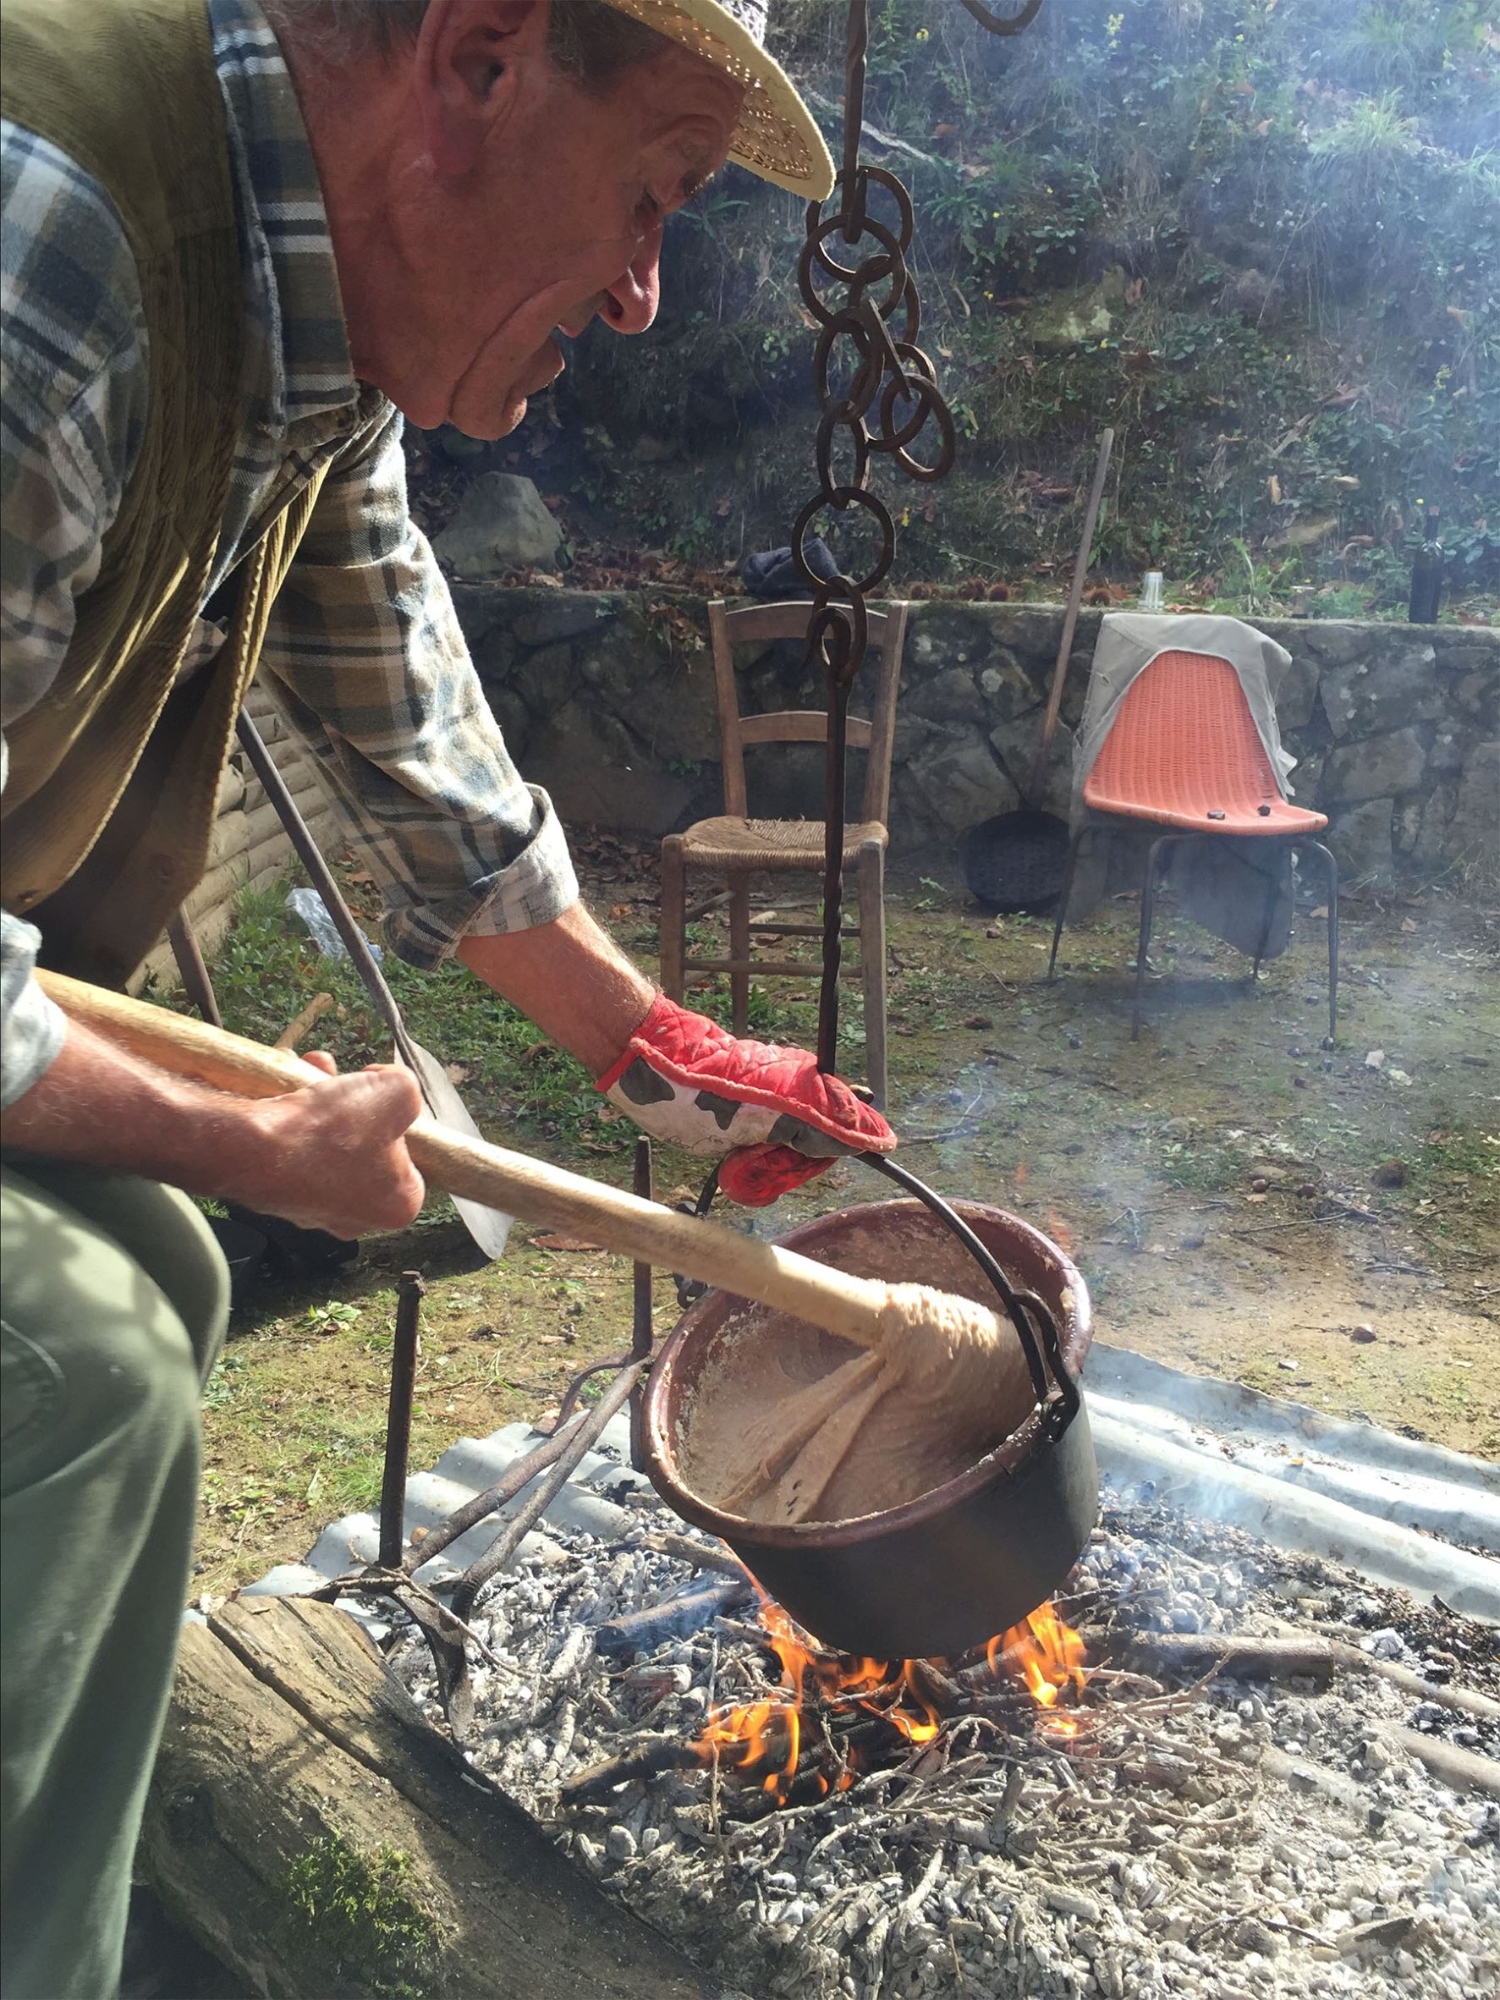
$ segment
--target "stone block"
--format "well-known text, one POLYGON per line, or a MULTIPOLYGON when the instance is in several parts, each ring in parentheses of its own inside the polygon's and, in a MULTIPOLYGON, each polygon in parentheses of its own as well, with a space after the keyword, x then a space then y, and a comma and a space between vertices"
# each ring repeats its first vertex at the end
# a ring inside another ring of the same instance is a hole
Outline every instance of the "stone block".
MULTIPOLYGON (((1029 715, 991 730, 989 740, 1019 796, 1028 784, 1041 733, 1044 711, 1040 706, 1029 715)), ((1029 806, 1068 815, 1074 738, 1067 726, 1059 721, 1036 792, 1024 802, 1029 806)))
POLYGON ((533 730, 532 716, 518 695, 511 689, 491 687, 486 689, 486 700, 501 730, 509 755, 519 765, 526 754, 533 730))
POLYGON ((1427 796, 1422 806, 1420 824, 1411 851, 1412 860, 1423 869, 1435 869, 1446 865, 1450 859, 1453 824, 1458 807, 1459 785, 1456 777, 1441 780, 1427 796))
POLYGON ((1500 875, 1500 741, 1489 741, 1478 746, 1467 759, 1460 782, 1450 844, 1454 858, 1464 858, 1484 880, 1493 881, 1500 875))
POLYGON ((547 645, 560 641, 598 634, 619 616, 620 600, 612 597, 579 592, 556 594, 537 591, 535 595, 539 601, 535 609, 525 611, 511 621, 511 629, 520 644, 530 647, 547 645))
POLYGON ((435 552, 462 580, 485 580, 521 568, 557 569, 563 533, 531 480, 515 473, 485 472, 467 488, 451 523, 432 541, 435 552))
POLYGON ((1353 622, 1308 620, 1270 625, 1257 622, 1257 627, 1267 632, 1295 656, 1304 652, 1309 654, 1324 668, 1349 664, 1366 659, 1370 646, 1369 625, 1353 622))
POLYGON ((910 673, 935 664, 945 668, 980 665, 987 661, 995 642, 994 627, 981 608, 933 603, 918 603, 909 614, 904 665, 910 673))
POLYGON ((1324 752, 1315 750, 1301 756, 1290 775, 1288 782, 1291 796, 1301 806, 1312 810, 1320 796, 1325 757, 1324 752))
POLYGON ((985 700, 971 675, 964 667, 954 666, 941 671, 914 687, 905 704, 906 708, 916 715, 944 725, 975 725, 985 720, 985 700))
POLYGON ((1425 753, 1419 733, 1410 727, 1383 736, 1340 745, 1329 752, 1323 776, 1322 793, 1325 800, 1346 803, 1397 796, 1419 785, 1425 766, 1425 753))
POLYGON ((1377 799, 1353 806, 1334 816, 1326 839, 1339 864, 1341 879, 1347 884, 1358 882, 1388 883, 1393 877, 1393 809, 1390 799, 1377 799))
POLYGON ((537 723, 526 757, 525 776, 548 790, 565 825, 583 823, 626 829, 658 837, 676 825, 690 804, 692 792, 682 778, 663 769, 646 756, 619 721, 581 702, 570 702, 537 723))
POLYGON ((511 627, 519 601, 524 602, 533 593, 500 589, 491 583, 469 584, 450 579, 449 590, 459 622, 472 653, 494 637, 508 646, 511 627))
POLYGON ((540 717, 555 711, 572 699, 584 682, 584 670, 570 645, 562 641, 537 649, 522 660, 511 672, 508 685, 530 712, 540 717))
POLYGON ((997 646, 990 664, 979 675, 979 685, 991 715, 1002 723, 1029 712, 1045 699, 1046 677, 1041 671, 1031 672, 1014 650, 1004 646, 997 646))
POLYGON ((1275 706, 1279 728, 1284 732, 1306 728, 1311 721, 1317 696, 1320 671, 1318 663, 1308 652, 1294 650, 1292 658, 1274 692, 1275 706))
POLYGON ((1335 739, 1359 739, 1421 721, 1436 720, 1443 710, 1443 694, 1436 668, 1435 650, 1430 643, 1402 644, 1385 651, 1375 629, 1366 626, 1365 652, 1358 658, 1324 671, 1320 686, 1323 707, 1335 739))
POLYGON ((1484 733, 1477 724, 1464 722, 1450 714, 1437 724, 1428 752, 1428 768, 1430 773, 1460 771, 1471 753, 1484 739, 1484 733))
POLYGON ((1018 802, 1017 790, 984 745, 964 732, 948 731, 920 754, 909 767, 910 779, 941 826, 959 833, 987 818, 1013 809, 1018 802))
POLYGON ((1452 708, 1490 733, 1500 724, 1500 666, 1473 669, 1462 674, 1453 685, 1450 696, 1452 708))

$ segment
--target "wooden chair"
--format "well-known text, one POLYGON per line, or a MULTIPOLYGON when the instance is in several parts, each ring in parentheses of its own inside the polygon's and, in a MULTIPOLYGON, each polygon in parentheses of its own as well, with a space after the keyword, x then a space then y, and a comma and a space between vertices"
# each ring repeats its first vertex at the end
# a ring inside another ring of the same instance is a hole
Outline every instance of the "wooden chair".
MULTIPOLYGON (((823 872, 825 832, 822 820, 768 820, 749 817, 744 747, 772 743, 827 743, 827 719, 823 711, 785 711, 741 716, 731 650, 736 643, 805 638, 813 607, 808 601, 729 608, 718 599, 708 606, 721 732, 725 812, 663 839, 661 859, 660 978, 666 996, 681 1002, 688 973, 728 972, 734 1031, 747 1031, 750 975, 818 978, 819 968, 790 961, 752 959, 750 940, 754 937, 820 937, 820 925, 750 921, 750 879, 756 872, 823 872), (727 898, 730 930, 729 957, 694 960, 686 956, 686 924, 727 898), (689 912, 686 902, 687 869, 711 870, 728 881, 727 893, 689 912)), ((867 1082, 878 1109, 886 1102, 886 965, 883 886, 895 711, 908 605, 897 601, 869 612, 869 651, 879 659, 871 718, 848 718, 847 745, 868 753, 860 820, 846 828, 844 867, 857 873, 858 923, 842 933, 861 940, 867 1082)))

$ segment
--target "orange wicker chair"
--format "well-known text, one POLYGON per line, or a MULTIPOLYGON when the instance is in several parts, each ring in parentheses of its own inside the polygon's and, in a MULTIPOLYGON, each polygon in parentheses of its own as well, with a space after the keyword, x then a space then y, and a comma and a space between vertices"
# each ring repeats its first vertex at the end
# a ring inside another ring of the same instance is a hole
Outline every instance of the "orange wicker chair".
MULTIPOLYGON (((660 978, 666 996, 681 1002, 688 973, 727 972, 730 976, 733 1030, 746 1032, 750 975, 818 978, 819 968, 792 962, 751 958, 753 937, 820 937, 819 924, 750 923, 750 879, 756 872, 809 872, 822 876, 825 826, 821 820, 768 820, 749 817, 744 752, 747 744, 827 742, 826 715, 820 711, 787 711, 741 716, 731 650, 735 644, 805 638, 813 607, 808 601, 729 608, 717 599, 708 608, 719 709, 726 812, 663 839, 661 857, 660 978), (726 898, 721 894, 689 911, 686 900, 686 870, 708 870, 728 880, 729 957, 693 959, 686 955, 686 924, 726 898)), ((848 718, 847 745, 868 753, 860 819, 846 828, 844 865, 857 873, 859 924, 845 928, 845 937, 860 938, 867 1082, 877 1108, 886 1102, 886 964, 883 887, 895 709, 908 606, 897 601, 869 612, 869 650, 879 663, 871 719, 848 718)))
MULTIPOLYGON (((1084 786, 1083 802, 1094 813, 1152 822, 1178 830, 1156 838, 1149 851, 1144 882, 1133 1001, 1132 1038, 1137 1038, 1160 855, 1180 842, 1221 835, 1281 839, 1320 854, 1328 877, 1329 1037, 1335 1037, 1338 958, 1338 879, 1336 859, 1325 845, 1310 837, 1327 826, 1327 816, 1292 805, 1282 795, 1235 670, 1227 661, 1209 654, 1170 651, 1159 654, 1130 686, 1084 786)), ((1074 834, 1053 937, 1047 978, 1052 979, 1079 847, 1087 824, 1074 834)), ((1266 920, 1250 977, 1257 977, 1273 909, 1268 893, 1266 920)))

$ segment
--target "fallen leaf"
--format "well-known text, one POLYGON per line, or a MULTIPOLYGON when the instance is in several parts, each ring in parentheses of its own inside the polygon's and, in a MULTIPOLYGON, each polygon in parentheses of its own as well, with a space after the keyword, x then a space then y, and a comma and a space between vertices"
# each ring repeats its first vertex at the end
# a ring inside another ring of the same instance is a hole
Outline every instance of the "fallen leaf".
POLYGON ((1400 927, 1403 932, 1410 933, 1417 932, 1418 926, 1411 918, 1406 918, 1402 920, 1400 927))
POLYGON ((603 1247, 589 1240, 559 1233, 548 1233, 535 1236, 532 1240, 537 1247, 550 1251, 590 1252, 595 1253, 602 1251, 603 1247))
POLYGON ((1375 1049, 1368 1052, 1364 1060, 1364 1067, 1377 1071, 1384 1068, 1386 1061, 1385 1051, 1381 1049, 1375 1049))

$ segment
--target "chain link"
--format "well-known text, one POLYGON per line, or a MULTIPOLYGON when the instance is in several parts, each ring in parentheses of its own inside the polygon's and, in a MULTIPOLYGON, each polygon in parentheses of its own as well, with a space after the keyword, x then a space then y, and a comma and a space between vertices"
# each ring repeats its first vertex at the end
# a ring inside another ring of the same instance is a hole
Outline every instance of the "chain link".
MULTIPOLYGON (((817 1054, 822 1071, 835 1069, 842 931, 847 716, 850 691, 868 647, 867 597, 889 574, 897 547, 891 510, 868 486, 873 456, 885 455, 913 480, 936 483, 953 467, 956 429, 931 360, 920 347, 921 305, 907 262, 915 228, 911 197, 897 176, 861 162, 869 0, 849 0, 843 166, 835 184, 836 210, 810 203, 797 274, 801 298, 820 329, 812 363, 820 410, 815 450, 818 489, 797 517, 793 533, 793 563, 814 602, 804 659, 826 680, 828 708, 822 971, 817 1054), (877 535, 875 556, 861 577, 815 575, 805 549, 814 522, 823 509, 865 511, 877 535), (884 195, 895 208, 894 224, 872 213, 871 201, 884 195)), ((1021 12, 1009 19, 992 14, 979 0, 961 2, 989 33, 1017 35, 1037 16, 1042 0, 1026 0, 1021 12)))

